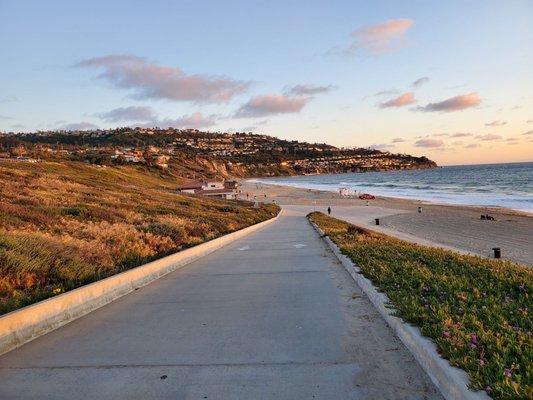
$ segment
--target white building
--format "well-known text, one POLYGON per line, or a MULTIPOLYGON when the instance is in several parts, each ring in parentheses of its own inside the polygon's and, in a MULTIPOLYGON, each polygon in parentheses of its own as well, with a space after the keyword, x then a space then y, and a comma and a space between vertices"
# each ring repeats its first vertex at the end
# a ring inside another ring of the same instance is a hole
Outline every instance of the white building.
POLYGON ((238 184, 234 181, 222 181, 211 179, 210 180, 200 181, 195 181, 179 186, 178 189, 180 192, 212 197, 216 197, 226 199, 235 199, 237 195, 237 190, 238 184))

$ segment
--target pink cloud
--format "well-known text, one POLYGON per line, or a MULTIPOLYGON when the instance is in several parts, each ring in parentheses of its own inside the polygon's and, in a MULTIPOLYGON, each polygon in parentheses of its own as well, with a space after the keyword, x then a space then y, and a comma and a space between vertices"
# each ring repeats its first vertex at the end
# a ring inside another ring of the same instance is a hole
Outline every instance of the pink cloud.
POLYGON ((469 137, 474 135, 471 133, 455 133, 450 135, 452 138, 465 137, 469 137))
POLYGON ((202 75, 198 74, 192 75, 187 74, 178 67, 163 66, 148 62, 143 58, 131 55, 111 55, 83 60, 76 65, 80 67, 90 67, 104 69, 99 78, 109 81, 115 88, 132 90, 134 99, 168 99, 178 101, 188 101, 210 103, 226 102, 247 89, 250 83, 231 79, 226 77, 202 75))
POLYGON ((497 127, 502 126, 507 124, 507 121, 504 121, 497 120, 487 123, 485 123, 485 126, 493 127, 497 127))
POLYGON ((381 108, 398 107, 406 106, 415 102, 414 93, 410 92, 408 92, 388 101, 384 102, 379 105, 381 108))
POLYGON ((414 20, 403 18, 401 19, 393 19, 374 25, 360 28, 353 32, 351 36, 356 39, 345 52, 354 54, 358 49, 363 49, 373 54, 382 54, 390 52, 403 46, 405 33, 412 27, 414 20))
POLYGON ((151 107, 144 106, 134 107, 136 106, 117 108, 105 113, 99 114, 99 117, 106 122, 114 122, 127 121, 129 126, 156 127, 155 126, 163 128, 171 127, 178 128, 195 128, 208 127, 216 124, 216 115, 205 116, 199 112, 175 118, 160 118, 151 107))
POLYGON ((406 141, 405 139, 398 137, 396 139, 395 137, 392 141, 392 143, 401 143, 406 141))
POLYGON ((526 132, 521 135, 533 135, 533 130, 530 130, 526 132))
POLYGON ((257 117, 261 117, 271 115, 289 113, 298 113, 306 105, 310 98, 306 97, 294 97, 278 94, 267 94, 254 97, 245 104, 239 108, 235 115, 236 118, 257 117))
POLYGON ((502 139, 502 136, 493 134, 486 134, 484 135, 477 135, 476 138, 481 140, 484 141, 492 141, 502 139))
POLYGON ((444 144, 442 140, 438 139, 433 139, 427 138, 429 139, 421 139, 415 142, 415 146, 418 147, 431 148, 435 148, 442 147, 444 144))
POLYGON ((477 106, 481 103, 481 99, 477 93, 468 93, 470 94, 460 95, 456 96, 437 103, 430 103, 425 106, 419 106, 413 109, 417 111, 440 112, 447 112, 463 110, 468 108, 477 106))
POLYGON ((480 147, 480 145, 476 143, 471 143, 473 144, 469 144, 463 147, 467 148, 475 148, 480 147))
POLYGON ((299 84, 287 89, 287 93, 300 96, 303 95, 307 96, 308 95, 314 95, 329 92, 336 88, 332 85, 323 85, 303 84, 299 84))
POLYGON ((198 128, 207 127, 215 125, 216 121, 216 115, 204 116, 201 112, 196 112, 189 115, 185 115, 181 117, 174 119, 168 118, 156 121, 156 125, 160 127, 189 128, 198 128))
POLYGON ((107 112, 99 114, 100 118, 108 122, 131 121, 153 121, 156 117, 154 112, 151 107, 143 106, 130 106, 128 107, 123 107, 117 108, 107 112))
POLYGON ((383 143, 381 144, 373 144, 367 147, 370 149, 381 150, 386 150, 394 147, 394 145, 390 144, 383 143))

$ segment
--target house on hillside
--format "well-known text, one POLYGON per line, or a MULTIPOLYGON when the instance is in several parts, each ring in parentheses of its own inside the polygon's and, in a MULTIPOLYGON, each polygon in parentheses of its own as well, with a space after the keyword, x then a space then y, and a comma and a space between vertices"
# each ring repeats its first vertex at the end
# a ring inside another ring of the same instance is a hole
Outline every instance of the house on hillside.
POLYGON ((230 181, 210 179, 203 181, 193 181, 178 187, 178 191, 185 193, 200 195, 204 196, 221 198, 226 199, 236 199, 239 185, 237 181, 230 181))

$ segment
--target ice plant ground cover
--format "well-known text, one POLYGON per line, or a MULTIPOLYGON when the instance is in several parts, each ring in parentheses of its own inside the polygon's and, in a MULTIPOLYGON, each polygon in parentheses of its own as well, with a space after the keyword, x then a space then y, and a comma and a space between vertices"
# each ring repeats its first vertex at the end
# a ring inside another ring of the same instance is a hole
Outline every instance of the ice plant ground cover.
POLYGON ((363 229, 315 211, 307 217, 320 227, 342 251, 360 268, 363 275, 371 280, 376 287, 388 296, 398 316, 410 323, 419 327, 424 335, 434 340, 442 356, 469 373, 472 388, 486 390, 492 398, 501 399, 533 398, 532 376, 533 372, 533 353, 532 320, 529 314, 531 291, 533 287, 533 272, 529 267, 500 260, 494 260, 460 254, 450 251, 413 244, 363 229))
POLYGON ((30 164, 5 161, 0 163, 0 314, 7 312, 74 288, 134 267, 199 243, 268 219, 276 215, 279 207, 270 205, 254 208, 252 203, 237 201, 227 201, 180 195, 173 190, 181 182, 179 178, 157 169, 130 167, 99 167, 77 162, 45 162, 30 164))

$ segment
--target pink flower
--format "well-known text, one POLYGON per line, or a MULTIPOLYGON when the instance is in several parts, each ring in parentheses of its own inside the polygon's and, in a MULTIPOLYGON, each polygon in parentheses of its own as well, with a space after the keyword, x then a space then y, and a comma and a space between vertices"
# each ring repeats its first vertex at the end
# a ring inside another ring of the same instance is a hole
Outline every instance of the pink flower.
POLYGON ((471 340, 471 344, 477 344, 477 335, 474 333, 473 332, 470 336, 471 340))
POLYGON ((504 370, 504 374, 506 377, 510 377, 512 376, 512 372, 511 369, 507 368, 504 370))
POLYGON ((447 338, 451 337, 451 335, 449 331, 444 331, 442 335, 447 338))

